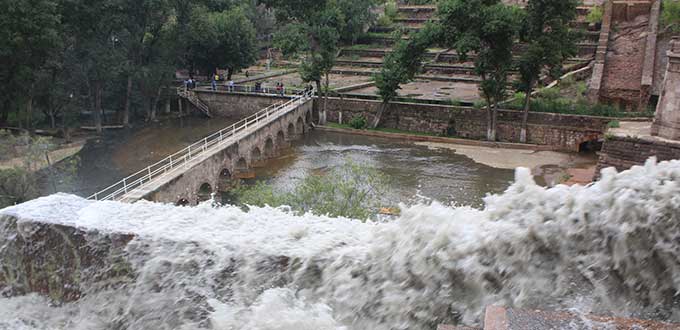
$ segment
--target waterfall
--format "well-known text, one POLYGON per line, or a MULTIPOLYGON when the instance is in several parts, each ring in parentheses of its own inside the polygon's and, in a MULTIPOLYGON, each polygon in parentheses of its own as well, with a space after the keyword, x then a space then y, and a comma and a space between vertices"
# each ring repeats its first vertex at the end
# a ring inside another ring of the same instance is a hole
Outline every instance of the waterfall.
POLYGON ((680 161, 657 163, 652 159, 646 164, 621 173, 606 169, 600 181, 588 186, 543 188, 535 184, 528 170, 518 168, 515 182, 505 193, 486 197, 484 209, 445 206, 437 203, 403 206, 401 216, 389 222, 368 222, 311 215, 296 216, 284 208, 253 208, 247 212, 232 206, 181 207, 143 202, 132 204, 87 201, 76 196, 57 194, 0 211, 0 303, 0 329, 211 329, 294 330, 433 329, 440 323, 479 325, 486 305, 563 310, 680 322, 680 170, 680 161))

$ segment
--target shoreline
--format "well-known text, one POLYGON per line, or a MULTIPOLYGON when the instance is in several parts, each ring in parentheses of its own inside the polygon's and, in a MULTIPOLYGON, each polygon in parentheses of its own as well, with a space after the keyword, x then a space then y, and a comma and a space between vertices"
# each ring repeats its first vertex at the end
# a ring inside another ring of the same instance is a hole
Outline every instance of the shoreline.
POLYGON ((572 185, 577 184, 585 185, 591 183, 595 173, 597 162, 597 157, 570 152, 560 151, 553 147, 536 145, 512 143, 484 141, 422 135, 362 130, 347 128, 339 128, 324 126, 316 126, 315 128, 323 131, 348 134, 353 134, 399 140, 434 149, 443 149, 448 150, 471 159, 477 163, 496 168, 513 170, 519 167, 530 168, 533 174, 544 184, 550 186, 560 184, 572 185))

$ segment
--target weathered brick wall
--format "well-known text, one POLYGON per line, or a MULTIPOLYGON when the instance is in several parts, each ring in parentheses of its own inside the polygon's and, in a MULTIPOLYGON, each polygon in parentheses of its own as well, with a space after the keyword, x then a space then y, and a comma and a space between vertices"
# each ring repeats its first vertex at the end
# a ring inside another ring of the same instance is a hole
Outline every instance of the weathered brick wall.
POLYGON ((609 167, 613 167, 620 171, 630 169, 632 166, 644 164, 647 159, 654 156, 660 161, 676 159, 680 159, 680 142, 674 142, 651 138, 644 138, 617 136, 607 137, 600 155, 596 176, 599 176, 600 170, 609 167))
MULTIPOLYGON (((466 107, 403 103, 392 103, 384 113, 380 126, 404 130, 454 136, 475 139, 485 139, 486 133, 487 111, 466 107)), ((563 150, 578 151, 579 144, 583 142, 602 138, 606 126, 610 119, 606 118, 543 113, 530 113, 528 123, 528 130, 527 135, 529 143, 541 145, 553 145, 563 150)), ((364 115, 371 123, 381 104, 379 101, 331 98, 328 101, 327 121, 338 123, 341 115, 343 123, 348 123, 354 116, 364 115)), ((498 116, 498 124, 497 133, 499 141, 508 142, 518 142, 521 128, 522 111, 500 110, 498 116)), ((317 103, 317 107, 322 104, 317 103)))

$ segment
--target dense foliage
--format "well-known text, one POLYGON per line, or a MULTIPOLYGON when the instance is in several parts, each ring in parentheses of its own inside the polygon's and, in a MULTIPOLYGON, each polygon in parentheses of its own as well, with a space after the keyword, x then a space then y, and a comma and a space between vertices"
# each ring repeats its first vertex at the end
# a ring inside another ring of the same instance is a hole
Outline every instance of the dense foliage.
POLYGON ((487 129, 487 139, 496 140, 497 105, 507 97, 509 81, 508 76, 512 69, 520 69, 520 82, 517 87, 527 95, 525 108, 527 112, 530 104, 529 98, 541 74, 557 75, 565 59, 575 54, 577 36, 568 25, 576 16, 577 0, 529 0, 526 9, 504 4, 499 0, 442 0, 437 2, 439 20, 407 39, 399 42, 392 53, 386 56, 381 71, 374 79, 384 105, 378 113, 377 121, 386 104, 398 96, 399 85, 410 82, 419 71, 428 47, 437 45, 456 50, 463 61, 472 56, 476 72, 482 79, 480 89, 484 98, 488 116, 487 129), (517 66, 513 58, 514 47, 521 42, 524 50, 517 66))
MULTIPOLYGON (((316 83, 317 92, 326 91, 323 95, 326 99, 329 86, 329 75, 334 65, 338 54, 340 41, 353 42, 362 34, 364 29, 374 18, 370 10, 375 4, 374 0, 359 1, 347 0, 265 0, 264 2, 276 9, 279 22, 284 25, 275 35, 275 44, 286 56, 299 57, 300 61, 299 73, 303 81, 316 83), (325 88, 322 88, 321 83, 325 78, 325 88)), ((325 113, 326 101, 319 115, 319 123, 325 123, 325 113)))
POLYGON ((69 125, 82 114, 89 114, 99 131, 103 122, 129 124, 130 116, 144 117, 149 120, 154 119, 162 89, 173 82, 175 70, 185 68, 193 72, 208 75, 218 67, 232 71, 248 66, 256 60, 258 36, 272 31, 268 18, 253 1, 201 0, 190 2, 175 0, 17 0, 0 2, 0 81, 0 127, 9 125, 30 128, 48 121, 52 127, 69 125))

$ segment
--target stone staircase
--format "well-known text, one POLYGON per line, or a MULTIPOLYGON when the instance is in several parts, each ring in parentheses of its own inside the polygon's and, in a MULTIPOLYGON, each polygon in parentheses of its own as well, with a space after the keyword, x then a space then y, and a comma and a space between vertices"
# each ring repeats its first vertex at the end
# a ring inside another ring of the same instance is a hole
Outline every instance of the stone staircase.
POLYGON ((188 101, 193 105, 200 111, 206 115, 207 117, 212 118, 210 110, 207 104, 200 100, 194 91, 181 87, 177 89, 177 93, 179 97, 188 101))
POLYGON ((547 311, 514 309, 495 306, 491 306, 486 309, 483 328, 461 326, 441 325, 436 330, 549 330, 558 329, 581 330, 629 330, 633 329, 648 330, 675 330, 680 329, 680 324, 674 324, 655 321, 599 316, 569 312, 553 312, 547 311))

